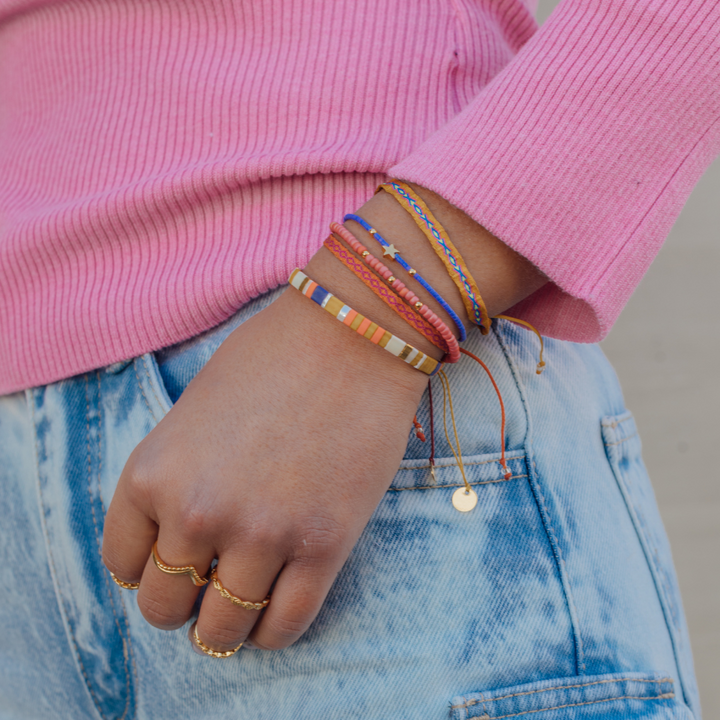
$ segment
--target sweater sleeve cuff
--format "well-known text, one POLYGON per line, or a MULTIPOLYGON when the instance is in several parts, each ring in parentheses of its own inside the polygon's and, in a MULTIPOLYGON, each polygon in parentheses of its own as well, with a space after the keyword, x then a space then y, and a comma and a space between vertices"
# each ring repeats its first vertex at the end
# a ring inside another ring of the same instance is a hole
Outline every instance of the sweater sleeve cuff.
POLYGON ((596 342, 606 335, 662 244, 697 180, 720 150, 720 4, 697 0, 565 0, 519 54, 462 112, 389 171, 391 175, 413 182, 440 194, 542 270, 553 281, 512 310, 548 336, 580 342, 596 342))

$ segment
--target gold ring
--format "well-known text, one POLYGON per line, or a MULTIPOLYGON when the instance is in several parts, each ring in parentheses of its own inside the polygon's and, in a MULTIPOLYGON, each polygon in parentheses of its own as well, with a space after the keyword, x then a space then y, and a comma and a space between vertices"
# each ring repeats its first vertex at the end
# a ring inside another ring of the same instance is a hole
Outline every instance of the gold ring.
POLYGON ((234 649, 224 652, 216 651, 206 645, 199 637, 197 629, 197 623, 195 623, 193 633, 196 644, 201 649, 203 653, 211 657, 218 658, 227 658, 233 655, 242 647, 243 643, 241 643, 234 649))
POLYGON ((201 587, 205 585, 209 582, 209 578, 200 576, 195 567, 191 565, 179 567, 167 565, 160 558, 157 551, 157 540, 152 547, 152 555, 154 562, 158 569, 165 573, 173 575, 189 575, 193 583, 197 586, 201 587))
POLYGON ((230 593, 222 584, 217 575, 216 566, 211 570, 210 577, 215 588, 220 592, 221 596, 229 600, 234 604, 242 607, 247 610, 263 610, 270 602, 270 598, 269 594, 262 602, 256 602, 246 601, 230 593))
POLYGON ((133 590, 137 590, 141 584, 138 582, 134 583, 128 582, 123 581, 118 578, 111 572, 110 573, 111 577, 115 583, 119 586, 124 589, 133 590))

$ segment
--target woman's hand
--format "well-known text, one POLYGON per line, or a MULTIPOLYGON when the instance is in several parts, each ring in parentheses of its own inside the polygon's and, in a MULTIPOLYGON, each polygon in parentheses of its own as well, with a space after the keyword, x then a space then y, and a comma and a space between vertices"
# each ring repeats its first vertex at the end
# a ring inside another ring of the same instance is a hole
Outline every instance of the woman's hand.
MULTIPOLYGON (((280 299, 235 330, 187 388, 171 411, 133 452, 121 476, 106 518, 103 551, 106 566, 121 580, 141 583, 137 601, 148 622, 163 629, 177 629, 190 618, 199 590, 187 577, 164 574, 154 564, 150 551, 157 538, 159 555, 167 565, 192 565, 203 575, 218 557, 217 574, 227 590, 246 601, 261 602, 272 588, 272 600, 264 613, 237 607, 210 586, 204 597, 196 629, 201 640, 216 651, 231 650, 248 637, 257 648, 280 649, 298 639, 315 617, 334 579, 399 467, 418 403, 428 378, 348 329, 291 288, 280 299)), ((500 312, 540 287, 546 280, 531 265, 455 208, 425 190, 421 194, 450 233, 479 282, 490 313, 500 312)), ((463 304, 446 272, 411 218, 387 194, 379 193, 358 212, 399 245, 404 257, 435 286, 467 322, 463 304)), ((439 359, 440 351, 414 332, 323 249, 306 268, 309 275, 343 300, 424 352, 439 359)), ((351 228, 373 250, 372 240, 356 225, 351 228)), ((407 285, 413 281, 394 267, 407 285)))
POLYGON ((250 634, 256 647, 275 649, 286 647, 303 633, 318 612, 330 586, 398 468, 426 377, 353 333, 291 288, 276 302, 235 330, 183 393, 175 407, 134 451, 122 474, 106 519, 103 555, 109 569, 125 581, 141 581, 137 600, 145 618, 156 627, 175 630, 189 620, 199 589, 186 577, 160 573, 149 554, 157 537, 159 556, 169 565, 193 565, 203 575, 217 556, 217 574, 229 591, 245 600, 262 601, 277 578, 270 604, 263 615, 235 606, 210 586, 202 603, 197 629, 200 639, 211 648, 222 651, 234 648, 250 634))

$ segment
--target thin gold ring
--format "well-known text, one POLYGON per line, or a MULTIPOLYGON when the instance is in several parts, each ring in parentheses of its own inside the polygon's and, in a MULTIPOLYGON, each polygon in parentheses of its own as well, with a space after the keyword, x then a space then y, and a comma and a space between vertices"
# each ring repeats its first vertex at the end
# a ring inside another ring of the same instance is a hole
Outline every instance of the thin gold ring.
POLYGON ((137 590, 140 586, 140 582, 132 583, 121 580, 117 577, 111 572, 110 573, 111 577, 115 583, 119 586, 124 589, 133 590, 137 590))
POLYGON ((197 623, 195 623, 193 631, 194 639, 197 646, 201 649, 203 653, 211 657, 218 658, 227 658, 233 655, 242 647, 243 643, 241 643, 234 649, 224 652, 216 651, 206 645, 199 637, 197 629, 197 623))
POLYGON ((196 586, 201 587, 205 585, 209 582, 209 578, 201 576, 197 571, 195 567, 191 565, 185 566, 172 566, 168 565, 161 560, 157 551, 157 540, 152 547, 152 555, 154 562, 158 569, 165 573, 173 575, 189 575, 191 580, 196 586))
POLYGON ((211 570, 210 577, 215 588, 220 592, 221 596, 229 600, 234 604, 239 606, 247 610, 263 610, 270 602, 270 594, 262 602, 253 602, 244 600, 230 593, 223 585, 217 575, 216 566, 211 570))

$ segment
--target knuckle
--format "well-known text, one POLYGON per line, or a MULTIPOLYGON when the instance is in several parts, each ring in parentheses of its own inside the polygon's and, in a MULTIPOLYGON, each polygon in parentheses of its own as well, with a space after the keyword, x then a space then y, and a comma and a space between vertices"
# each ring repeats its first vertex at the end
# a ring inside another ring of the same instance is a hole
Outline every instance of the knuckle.
POLYGON ((339 525, 325 521, 310 524, 304 529, 295 542, 299 556, 311 559, 325 561, 336 556, 343 549, 346 540, 345 533, 339 525))
POLYGON ((122 473, 122 481, 127 487, 129 498, 141 498, 150 497, 151 491, 152 479, 156 471, 152 464, 147 461, 145 453, 141 452, 136 448, 128 459, 122 473))
POLYGON ((266 553, 272 549, 279 548, 284 542, 285 531, 281 523, 274 522, 269 519, 256 519, 247 526, 243 531, 244 541, 249 547, 256 551, 266 553))
POLYGON ((288 647, 296 641, 303 634, 307 627, 307 623, 303 620, 286 617, 281 617, 273 619, 267 618, 267 624, 261 637, 257 639, 253 639, 253 644, 262 649, 273 650, 280 650, 288 647))
POLYGON ((235 648, 242 641, 246 634, 240 628, 228 626, 211 619, 198 623, 198 633, 202 640, 213 649, 220 651, 226 651, 235 648))
MULTIPOLYGON (((135 572, 131 571, 123 557, 121 550, 110 543, 104 542, 102 548, 102 560, 106 568, 117 577, 128 582, 136 582, 140 580, 140 577, 135 577, 135 572)), ((143 573, 141 569, 140 575, 143 573)))
POLYGON ((174 630, 180 628, 187 621, 187 616, 181 616, 166 605, 150 597, 142 595, 138 597, 138 605, 141 612, 146 621, 153 626, 159 629, 168 630, 174 630))
POLYGON ((192 501, 185 504, 179 508, 177 520, 182 535, 191 538, 206 538, 218 524, 218 518, 206 508, 192 501))
POLYGON ((202 539, 215 536, 225 528, 230 511, 230 508, 217 501, 215 496, 206 492, 206 487, 201 483, 197 482, 184 489, 182 497, 178 499, 174 512, 174 520, 183 536, 191 540, 202 539))

